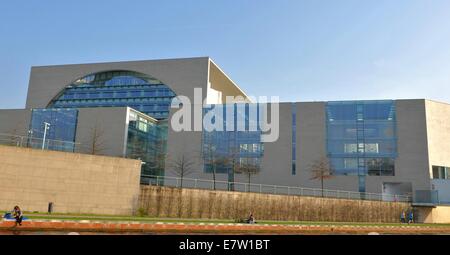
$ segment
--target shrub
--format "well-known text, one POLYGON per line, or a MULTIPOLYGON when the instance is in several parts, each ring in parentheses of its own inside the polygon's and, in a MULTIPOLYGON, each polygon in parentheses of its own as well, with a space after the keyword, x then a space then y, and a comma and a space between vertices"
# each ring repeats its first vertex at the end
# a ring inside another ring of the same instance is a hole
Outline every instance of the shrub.
POLYGON ((147 212, 144 208, 140 207, 137 211, 137 215, 140 217, 142 217, 147 216, 147 212))

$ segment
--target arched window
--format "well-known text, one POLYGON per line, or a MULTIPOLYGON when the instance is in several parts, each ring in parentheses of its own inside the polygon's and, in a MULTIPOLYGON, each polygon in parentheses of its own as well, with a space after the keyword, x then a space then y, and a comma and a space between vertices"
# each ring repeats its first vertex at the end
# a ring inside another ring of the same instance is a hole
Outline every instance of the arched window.
POLYGON ((48 108, 74 108, 97 107, 122 107, 127 106, 144 113, 158 120, 167 119, 172 98, 176 96, 174 92, 169 87, 158 80, 148 75, 132 71, 115 70, 96 73, 88 75, 77 80, 68 86, 54 99, 49 103, 48 108))

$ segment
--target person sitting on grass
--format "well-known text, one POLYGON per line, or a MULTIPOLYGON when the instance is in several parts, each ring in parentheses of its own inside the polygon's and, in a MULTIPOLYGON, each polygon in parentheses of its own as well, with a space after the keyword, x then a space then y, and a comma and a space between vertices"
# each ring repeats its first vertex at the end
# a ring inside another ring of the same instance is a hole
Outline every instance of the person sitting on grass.
POLYGON ((13 216, 16 220, 15 222, 15 226, 19 225, 21 226, 22 224, 23 214, 19 206, 15 206, 13 212, 13 216))
POLYGON ((255 224, 256 223, 254 217, 252 213, 251 213, 247 220, 247 223, 250 224, 255 224))

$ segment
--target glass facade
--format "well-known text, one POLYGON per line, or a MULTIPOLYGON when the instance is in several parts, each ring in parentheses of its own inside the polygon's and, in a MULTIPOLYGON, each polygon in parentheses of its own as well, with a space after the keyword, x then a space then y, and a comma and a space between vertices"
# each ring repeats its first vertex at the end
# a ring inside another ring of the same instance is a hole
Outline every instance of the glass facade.
POLYGON ((33 109, 32 112, 29 130, 29 139, 30 147, 37 148, 42 148, 43 143, 45 149, 63 151, 74 151, 75 147, 75 138, 77 125, 78 111, 77 109, 33 109), (47 131, 45 132, 45 123, 48 123, 47 131), (43 140, 44 134, 45 133, 45 141, 43 140))
POLYGON ((360 101, 328 102, 326 105, 327 129, 327 151, 333 167, 334 174, 339 175, 356 175, 360 177, 360 191, 364 190, 365 176, 369 175, 378 176, 393 176, 395 173, 395 159, 397 156, 396 113, 394 101, 387 100, 385 101, 360 101))
POLYGON ((213 105, 204 107, 204 115, 211 111, 220 111, 224 114, 222 120, 217 119, 222 127, 223 131, 207 131, 203 128, 202 139, 202 152, 204 163, 204 171, 207 173, 217 173, 228 174, 230 182, 234 180, 234 173, 242 172, 240 170, 250 168, 256 172, 260 170, 261 159, 264 151, 264 146, 261 140, 261 131, 258 119, 260 108, 257 104, 231 104, 227 105, 213 105), (227 121, 226 112, 234 112, 231 117, 234 120, 227 121), (245 120, 245 123, 240 128, 238 123, 244 123, 238 120, 245 120), (232 128, 232 131, 227 131, 227 126, 233 123, 228 129, 232 128))
POLYGON ((74 82, 64 89, 64 91, 49 104, 49 108, 70 108, 93 107, 122 107, 127 106, 137 110, 159 120, 168 118, 171 100, 175 97, 175 93, 167 86, 158 80, 147 75, 129 71, 107 71, 86 76, 74 82))
POLYGON ((148 183, 146 175, 164 175, 164 166, 168 131, 167 126, 167 121, 169 114, 171 102, 176 95, 171 89, 160 81, 154 78, 144 74, 131 71, 116 70, 96 73, 80 78, 68 86, 53 100, 49 103, 48 108, 63 110, 74 108, 107 107, 129 107, 135 110, 130 111, 127 139, 126 157, 143 160, 142 170, 143 182, 148 183), (140 115, 137 111, 144 113, 140 115))
POLYGON ((150 175, 157 176, 164 176, 164 171, 167 140, 167 121, 157 121, 154 119, 147 116, 131 110, 129 114, 127 145, 126 156, 129 158, 140 159, 143 163, 141 171, 142 177, 141 182, 147 184, 154 178, 147 177, 150 175))

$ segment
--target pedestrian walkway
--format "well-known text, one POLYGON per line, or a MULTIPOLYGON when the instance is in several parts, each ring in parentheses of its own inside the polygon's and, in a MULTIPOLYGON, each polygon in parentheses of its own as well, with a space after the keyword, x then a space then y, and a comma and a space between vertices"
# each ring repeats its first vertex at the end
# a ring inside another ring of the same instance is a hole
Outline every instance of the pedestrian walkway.
POLYGON ((284 224, 249 224, 227 223, 192 223, 170 222, 162 222, 148 223, 129 221, 116 221, 112 222, 102 221, 81 220, 77 221, 69 220, 32 220, 24 222, 22 226, 14 228, 14 222, 4 221, 0 222, 0 230, 31 231, 72 231, 76 232, 127 233, 133 232, 148 233, 160 233, 169 234, 186 233, 239 234, 367 234, 371 233, 392 234, 450 234, 450 225, 423 226, 413 225, 337 225, 330 224, 328 225, 284 224))

